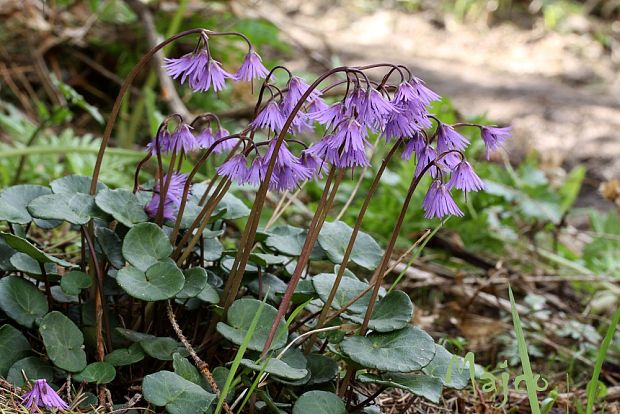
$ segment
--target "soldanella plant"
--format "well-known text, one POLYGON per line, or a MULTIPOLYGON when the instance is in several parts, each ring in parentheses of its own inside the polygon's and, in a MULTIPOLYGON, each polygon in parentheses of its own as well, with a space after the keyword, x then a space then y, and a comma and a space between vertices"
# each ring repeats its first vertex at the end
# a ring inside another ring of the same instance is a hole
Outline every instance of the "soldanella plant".
POLYGON ((50 186, 16 185, 0 192, 0 219, 6 224, 0 238, 0 375, 20 389, 23 407, 66 410, 88 407, 145 407, 174 414, 263 412, 267 413, 372 412, 377 394, 394 387, 436 402, 444 388, 465 388, 470 373, 466 368, 448 374, 452 354, 411 322, 414 306, 408 294, 385 284, 399 233, 415 191, 426 192, 422 205, 427 219, 464 215, 453 194, 484 190, 485 186, 463 154, 470 141, 458 131, 463 127, 477 127, 488 154, 500 148, 511 129, 462 123, 447 125, 428 110, 439 96, 405 66, 390 63, 332 68, 309 83, 280 65, 268 70, 244 34, 195 29, 172 36, 147 53, 125 80, 108 121, 92 177, 69 176, 50 182, 50 186), (181 39, 192 39, 196 46, 191 53, 164 61, 167 74, 195 93, 210 93, 213 99, 231 83, 246 82, 253 88, 257 104, 249 122, 230 132, 214 113, 203 113, 190 120, 173 113, 164 119, 137 166, 132 189, 111 189, 99 180, 100 168, 126 91, 158 50, 181 39), (360 228, 389 163, 400 156, 410 167, 411 181, 398 217, 384 249, 360 228), (327 219, 342 182, 355 170, 376 171, 353 226, 327 219), (311 180, 323 189, 307 226, 295 227, 278 220, 287 206, 284 196, 301 188, 311 180), (236 69, 222 66, 208 46, 219 41, 248 50, 236 69), (251 208, 229 190, 241 187, 250 195, 251 208), (372 148, 383 157, 378 163, 368 156, 372 148), (281 201, 267 212, 268 196, 281 201))

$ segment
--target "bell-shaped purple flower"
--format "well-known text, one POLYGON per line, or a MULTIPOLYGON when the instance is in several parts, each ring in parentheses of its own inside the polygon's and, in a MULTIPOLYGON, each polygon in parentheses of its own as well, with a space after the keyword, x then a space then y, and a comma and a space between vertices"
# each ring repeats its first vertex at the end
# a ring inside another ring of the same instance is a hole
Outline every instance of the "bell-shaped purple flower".
POLYGON ((366 107, 364 111, 364 119, 369 123, 377 126, 381 126, 386 118, 391 114, 399 110, 378 91, 377 89, 371 88, 367 94, 366 99, 366 107))
POLYGON ((440 100, 441 98, 439 95, 424 85, 424 81, 418 78, 414 77, 409 83, 413 86, 413 87, 419 99, 423 104, 427 105, 434 101, 440 100))
POLYGON ((422 136, 417 132, 413 137, 407 140, 403 151, 400 157, 405 160, 409 160, 414 153, 419 153, 423 149, 426 144, 422 136))
POLYGON ((485 188, 485 184, 475 172, 470 164, 463 159, 453 170, 451 177, 446 186, 450 189, 455 188, 459 189, 465 192, 478 191, 485 188))
POLYGON ((227 161, 218 167, 217 172, 220 176, 224 176, 241 185, 246 183, 248 179, 248 175, 249 171, 246 165, 247 163, 246 157, 242 154, 237 154, 232 157, 227 161))
POLYGON ((33 412, 39 407, 48 409, 67 410, 69 405, 64 401, 61 398, 47 383, 46 379, 39 379, 35 381, 31 391, 22 396, 20 403, 25 407, 33 412))
POLYGON ((197 147, 203 149, 207 149, 211 147, 215 142, 215 138, 212 131, 210 127, 206 127, 196 137, 197 147))
MULTIPOLYGON (((224 140, 216 145, 214 151, 216 153, 220 153, 232 150, 240 140, 237 138, 230 138, 225 140, 224 140)), ((230 136, 230 132, 222 127, 215 133, 214 142, 230 136)))
MULTIPOLYGON (((423 172, 425 168, 435 160, 437 156, 435 149, 430 145, 426 144, 420 148, 420 150, 416 153, 417 157, 417 164, 415 174, 416 176, 420 176, 423 172)), ((437 176, 437 170, 436 166, 431 166, 428 170, 433 177, 437 176)))
POLYGON ((198 148, 198 144, 195 138, 190 129, 191 127, 184 123, 179 125, 171 135, 170 140, 169 150, 179 153, 182 149, 186 153, 191 152, 198 148))
POLYGON ((307 110, 307 115, 310 116, 310 114, 316 113, 324 110, 328 108, 328 106, 322 98, 318 97, 317 97, 313 99, 312 99, 308 105, 307 110))
POLYGON ((252 49, 245 57, 243 62, 241 66, 234 76, 237 80, 250 81, 254 79, 261 79, 266 77, 269 72, 262 63, 261 57, 255 52, 252 49))
MULTIPOLYGON (((183 196, 185 186, 187 182, 187 175, 175 172, 170 178, 170 182, 165 195, 164 203, 163 216, 165 220, 174 220, 183 196)), ((153 194, 151 199, 145 207, 145 210, 148 216, 153 219, 156 218, 161 198, 161 183, 157 182, 153 190, 153 194)), ((168 176, 164 174, 163 183, 167 181, 168 176)))
POLYGON ((285 120, 280 107, 275 100, 271 100, 258 114, 254 120, 250 124, 251 127, 255 129, 262 128, 267 128, 275 132, 280 132, 284 124, 285 120))
POLYGON ((247 171, 246 182, 251 185, 258 186, 262 182, 265 175, 266 167, 264 159, 262 156, 257 156, 253 161, 251 165, 247 171))
POLYGON ((490 152, 494 151, 501 147, 505 140, 511 136, 512 127, 481 127, 481 138, 485 144, 486 150, 486 157, 488 160, 490 156, 490 152))
POLYGON ((174 79, 180 78, 180 83, 184 84, 189 77, 190 86, 194 89, 196 89, 194 86, 198 81, 204 72, 209 60, 206 50, 203 49, 194 53, 187 54, 179 58, 168 58, 164 59, 165 64, 163 66, 167 73, 174 79))
MULTIPOLYGON (((283 113, 286 118, 289 115, 300 100, 302 96, 308 89, 309 85, 300 78, 296 76, 292 76, 288 83, 288 90, 284 96, 282 107, 283 113)), ((323 94, 318 89, 314 89, 309 95, 305 101, 308 102, 315 100, 323 94)))
POLYGON ((452 198, 448 188, 440 180, 436 180, 431 184, 422 204, 425 213, 424 217, 428 219, 436 218, 440 219, 447 215, 452 215, 461 217, 464 215, 452 198))
POLYGON ((323 160, 308 149, 302 151, 300 155, 300 159, 301 165, 307 169, 314 177, 322 178, 323 174, 326 170, 326 164, 324 160, 323 160))
POLYGON ((158 138, 153 140, 147 144, 146 148, 148 153, 149 151, 153 156, 157 156, 157 149, 156 147, 158 143, 160 149, 160 153, 166 153, 170 151, 171 145, 171 135, 166 129, 162 129, 159 134, 158 138))
POLYGON ((309 118, 323 125, 327 128, 329 128, 338 124, 344 119, 345 112, 345 108, 342 102, 338 102, 319 111, 311 112, 307 114, 309 118))
POLYGON ((235 79, 235 76, 227 72, 221 67, 221 63, 211 58, 208 62, 205 69, 197 74, 198 75, 190 77, 190 86, 196 91, 206 91, 213 87, 214 92, 219 92, 224 88, 226 79, 235 79))
POLYGON ((384 129, 383 134, 388 142, 392 139, 403 139, 412 137, 416 135, 420 128, 414 120, 407 116, 409 112, 404 111, 400 112, 394 112, 389 115, 384 129))
POLYGON ((453 127, 446 124, 441 123, 438 127, 437 136, 437 149, 438 153, 442 153, 453 149, 457 150, 462 151, 469 145, 469 141, 463 136, 456 131, 453 127))
POLYGON ((366 129, 362 127, 360 123, 353 119, 349 119, 340 124, 330 141, 326 157, 335 167, 343 168, 369 165, 365 149, 371 146, 366 137, 366 129))
MULTIPOLYGON (((286 142, 283 142, 279 149, 276 159, 274 168, 269 185, 272 190, 278 191, 291 190, 296 188, 300 182, 310 179, 313 175, 313 172, 304 166, 302 164, 300 159, 292 154, 288 148, 286 142)), ((265 155, 263 164, 265 171, 272 156, 275 148, 276 140, 272 140, 268 150, 265 155)))

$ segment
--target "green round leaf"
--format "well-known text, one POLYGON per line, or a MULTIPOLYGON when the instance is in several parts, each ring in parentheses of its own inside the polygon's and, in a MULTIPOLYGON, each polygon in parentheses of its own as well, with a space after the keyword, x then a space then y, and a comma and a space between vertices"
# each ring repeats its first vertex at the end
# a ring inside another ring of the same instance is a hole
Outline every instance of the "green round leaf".
MULTIPOLYGON (((55 180, 50 183, 50 187, 54 193, 75 193, 90 194, 90 188, 92 181, 91 177, 84 176, 70 175, 55 180)), ((97 192, 108 187, 104 184, 98 181, 97 186, 97 192)))
POLYGON ((212 285, 206 284, 204 288, 201 291, 196 297, 198 299, 204 302, 212 304, 217 304, 220 300, 219 295, 217 291, 212 285))
MULTIPOLYGON (((269 248, 288 256, 300 256, 307 234, 307 230, 287 225, 276 227, 269 231, 264 244, 269 248)), ((313 249, 310 256, 310 260, 318 260, 325 257, 325 253, 317 243, 313 249)))
POLYGON ((207 273, 205 269, 198 267, 188 269, 183 272, 185 277, 185 283, 181 291, 176 294, 176 298, 184 299, 194 297, 201 293, 207 284, 207 273))
POLYGON ((141 346, 138 344, 133 344, 128 348, 116 349, 110 353, 105 356, 104 361, 116 367, 130 365, 142 361, 144 358, 144 353, 141 346))
MULTIPOLYGON (((271 327, 274 322, 277 315, 277 310, 269 304, 265 304, 255 299, 246 298, 237 300, 230 307, 227 314, 227 323, 219 322, 217 325, 217 331, 223 336, 232 342, 238 345, 242 344, 254 317, 262 305, 264 307, 258 321, 256 329, 253 334, 248 345, 248 349, 257 351, 261 351, 267 340, 271 327)), ((282 318, 278 324, 278 328, 270 349, 277 349, 286 345, 287 335, 285 324, 282 318)))
POLYGON ((5 220, 12 223, 25 225, 32 221, 32 217, 26 207, 32 200, 43 195, 52 194, 49 188, 36 185, 16 185, 5 189, 0 192, 0 221, 5 220))
POLYGON ((144 272, 150 267, 156 263, 169 257, 173 250, 173 248, 163 230, 153 223, 140 223, 131 228, 125 237, 122 248, 122 253, 126 260, 136 268, 144 272))
POLYGON ((14 385, 21 388, 25 385, 22 373, 22 369, 30 381, 33 381, 37 379, 44 379, 51 383, 54 378, 54 371, 52 366, 36 357, 28 357, 15 362, 11 367, 7 375, 7 380, 14 385))
POLYGON ((400 330, 386 333, 373 332, 364 337, 360 336, 346 337, 341 344, 341 349, 350 359, 366 368, 372 368, 384 371, 401 372, 410 372, 419 370, 428 365, 435 355, 435 344, 430 335, 418 328, 409 326, 400 330))
POLYGON ((223 253, 224 249, 222 243, 216 238, 205 238, 203 245, 203 252, 204 260, 209 261, 215 261, 220 259, 223 253))
POLYGON ((295 403, 293 409, 293 414, 346 414, 347 412, 345 405, 341 399, 336 394, 324 391, 308 391, 301 396, 295 403))
POLYGON ((125 260, 122 254, 122 243, 120 237, 113 231, 104 227, 97 227, 95 231, 96 237, 96 241, 112 266, 118 269, 122 268, 125 264, 125 260))
POLYGON ((311 374, 310 380, 308 381, 308 385, 315 384, 321 384, 331 382, 336 376, 338 372, 338 364, 334 359, 320 354, 310 354, 306 356, 307 360, 307 366, 311 374))
POLYGON ((173 359, 173 354, 177 352, 186 355, 186 351, 182 344, 169 337, 158 337, 153 339, 148 339, 140 341, 139 343, 145 353, 154 358, 160 360, 169 361, 173 359))
POLYGON ((36 247, 27 240, 23 238, 10 233, 0 232, 0 235, 9 246, 17 251, 24 253, 31 257, 40 263, 47 263, 49 262, 57 264, 64 267, 78 267, 78 266, 47 254, 36 247))
POLYGON ((74 375, 74 380, 79 381, 84 381, 90 383, 102 384, 106 384, 111 382, 115 379, 116 375, 116 371, 113 365, 107 362, 95 362, 86 366, 84 370, 74 375))
POLYGON ((19 330, 10 325, 4 325, 0 327, 0 355, 3 355, 0 359, 0 377, 6 377, 10 367, 18 360, 25 357, 30 351, 31 347, 29 343, 19 330))
POLYGON ((202 413, 208 411, 212 403, 216 398, 215 394, 209 393, 201 387, 193 383, 170 371, 159 371, 144 378, 142 386, 144 397, 147 401, 156 406, 164 406, 167 412, 171 414, 179 414, 202 413))
POLYGON ((415 374, 408 374, 388 373, 383 378, 372 374, 362 374, 357 376, 357 380, 363 383, 377 384, 405 390, 412 394, 420 396, 434 403, 438 403, 442 393, 442 383, 440 379, 430 376, 415 374))
POLYGON ((82 289, 89 288, 92 284, 92 280, 91 276, 84 272, 78 271, 71 271, 62 276, 60 283, 62 290, 68 295, 79 295, 82 289))
POLYGON ((83 349, 83 345, 84 339, 82 333, 79 329, 68 317, 57 311, 53 311, 46 315, 41 321, 39 331, 41 335, 48 355, 51 361, 58 367, 71 372, 78 372, 83 370, 86 366, 86 355, 83 349))
POLYGON ((80 225, 88 223, 92 217, 96 217, 101 216, 101 212, 97 211, 94 201, 94 197, 87 194, 77 193, 71 194, 52 194, 41 196, 31 201, 28 205, 28 210, 33 217, 44 219, 50 219, 66 221, 73 224, 80 225))
MULTIPOLYGON (((232 220, 244 217, 247 217, 250 213, 250 209, 238 198, 230 193, 226 193, 220 201, 216 207, 213 215, 217 215, 224 211, 224 213, 222 218, 226 220, 232 220)), ((196 189, 196 185, 194 188, 196 189)))
POLYGON ((149 219, 144 210, 144 206, 133 192, 125 189, 118 189, 114 190, 104 189, 97 194, 95 201, 99 208, 127 227, 132 227, 138 223, 146 222, 149 219))
MULTIPOLYGON (((413 313, 414 308, 410 298, 407 294, 401 291, 392 291, 380 300, 373 309, 368 327, 374 331, 381 332, 388 332, 404 328, 410 323, 413 313)), ((360 324, 362 323, 364 318, 361 314, 357 315, 351 315, 344 312, 343 317, 360 324)))
POLYGON ((199 385, 204 388, 208 387, 208 384, 204 378, 200 373, 196 367, 186 358, 182 356, 178 353, 173 353, 173 366, 175 374, 180 376, 187 380, 199 385))
POLYGON ((48 304, 45 295, 31 283, 23 279, 16 276, 9 276, 0 279, 0 307, 7 315, 26 328, 31 328, 37 320, 45 315, 48 311, 48 304))
POLYGON ((469 364, 461 357, 454 355, 445 349, 443 346, 436 344, 436 352, 434 357, 428 365, 423 368, 423 372, 433 377, 440 379, 443 385, 450 388, 461 389, 465 388, 470 380, 469 364), (451 370, 450 380, 448 382, 448 370, 451 370))
MULTIPOLYGON (((368 284, 345 275, 341 280, 332 304, 333 309, 340 309, 368 288, 368 284)), ((312 282, 317 293, 322 301, 326 302, 336 279, 336 274, 321 273, 312 277, 312 282)), ((348 312, 361 314, 365 313, 373 293, 369 291, 348 308, 348 312)))
MULTIPOLYGON (((343 222, 337 221, 332 223, 326 222, 323 226, 318 237, 318 242, 325 251, 329 259, 334 263, 341 263, 343 259, 348 243, 353 231, 353 229, 343 222)), ((359 230, 350 258, 353 262, 369 270, 374 270, 378 265, 383 255, 383 251, 375 240, 369 235, 359 230)))
POLYGON ((118 271, 116 281, 130 296, 147 301, 155 301, 169 299, 173 297, 182 290, 185 279, 180 269, 171 261, 166 261, 153 264, 144 272, 133 267, 129 266, 118 271))
MULTIPOLYGON (((11 265, 17 270, 28 274, 40 280, 43 280, 40 263, 35 260, 31 257, 24 253, 18 252, 11 256, 10 261, 11 265)), ((49 280, 52 281, 56 281, 60 280, 60 276, 58 274, 57 266, 52 263, 45 263, 44 267, 49 280)))

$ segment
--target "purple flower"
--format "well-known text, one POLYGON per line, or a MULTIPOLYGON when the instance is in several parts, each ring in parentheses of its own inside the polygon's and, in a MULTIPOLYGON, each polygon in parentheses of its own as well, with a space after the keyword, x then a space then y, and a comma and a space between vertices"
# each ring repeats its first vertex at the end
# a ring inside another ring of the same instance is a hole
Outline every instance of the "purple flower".
POLYGON ((193 89, 197 89, 194 86, 198 81, 204 72, 209 60, 206 50, 201 50, 195 53, 186 54, 180 58, 168 58, 164 59, 165 64, 163 66, 168 74, 170 76, 174 79, 181 78, 180 83, 184 84, 189 77, 190 85, 193 89))
POLYGON ((469 141, 455 130, 453 127, 445 124, 439 124, 437 134, 437 149, 439 153, 446 152, 450 150, 456 150, 463 151, 469 145, 469 141))
MULTIPOLYGON (((415 174, 416 176, 420 176, 423 172, 425 168, 435 160, 437 156, 435 149, 431 145, 425 144, 417 153, 417 164, 415 174)), ((437 176, 437 169, 434 165, 428 169, 433 177, 437 176)))
POLYGON ((351 91, 345 99, 345 106, 347 110, 347 114, 358 119, 362 120, 366 120, 367 100, 367 94, 362 88, 358 87, 351 91))
POLYGON ((366 140, 366 131, 357 120, 349 119, 348 121, 342 122, 330 141, 326 157, 335 167, 344 168, 358 166, 365 166, 369 165, 365 150, 367 146, 370 147, 370 143, 366 140))
MULTIPOLYGON (((230 138, 221 142, 215 146, 214 153, 220 153, 232 150, 239 141, 239 138, 230 138)), ((230 132, 224 128, 222 126, 214 136, 215 142, 226 137, 230 136, 230 132)))
POLYGON ((455 188, 459 189, 465 192, 478 191, 485 188, 485 184, 479 177, 468 162, 463 159, 456 167, 452 173, 451 177, 446 186, 450 189, 455 188))
POLYGON ((257 156, 253 161, 250 167, 247 171, 246 182, 251 185, 258 186, 262 181, 265 175, 266 167, 265 162, 263 157, 257 156))
POLYGON ((275 132, 280 132, 284 124, 285 120, 280 107, 274 100, 271 100, 258 114, 254 120, 250 124, 251 127, 255 129, 262 128, 267 128, 275 132))
POLYGON ((430 104, 432 101, 436 101, 441 99, 441 97, 433 91, 424 85, 424 81, 418 78, 414 77, 410 82, 413 87, 417 95, 419 100, 426 105, 430 104))
POLYGON ((221 176, 227 177, 233 181, 241 185, 246 183, 248 179, 248 175, 249 171, 246 165, 247 161, 245 156, 242 154, 237 154, 224 163, 217 169, 217 173, 221 176))
POLYGON ((315 143, 306 150, 304 151, 307 153, 316 156, 314 157, 322 158, 326 156, 331 144, 333 140, 333 135, 325 135, 322 139, 315 143))
POLYGON ((167 149, 179 153, 182 149, 186 154, 194 150, 198 147, 198 144, 190 129, 191 127, 184 123, 179 125, 171 135, 169 148, 167 149))
MULTIPOLYGON (((274 168, 269 185, 272 190, 278 191, 291 190, 297 187, 300 182, 309 179, 313 176, 313 171, 303 166, 300 159, 292 154, 288 148, 286 142, 283 142, 277 154, 274 168)), ((276 140, 272 140, 268 150, 264 158, 263 167, 266 173, 269 161, 272 157, 275 146, 276 140)))
POLYGON ((385 99, 381 93, 375 89, 370 89, 366 98, 366 106, 364 114, 364 119, 368 122, 376 124, 379 126, 387 116, 394 112, 398 112, 398 110, 392 103, 385 99))
POLYGON ((486 150, 486 158, 489 160, 490 152, 495 150, 501 147, 505 140, 511 136, 511 127, 481 127, 481 137, 485 144, 486 150))
POLYGON ((308 106, 307 111, 308 115, 322 111, 328 108, 328 106, 322 98, 318 97, 312 99, 308 106))
POLYGON ((431 184, 422 204, 425 213, 424 217, 428 219, 437 218, 442 218, 447 215, 452 215, 461 217, 464 215, 452 198, 448 189, 441 181, 436 180, 431 184))
MULTIPOLYGON (((160 153, 166 153, 170 151, 171 143, 171 136, 169 132, 165 129, 164 129, 159 133, 158 142, 160 150, 160 153)), ((150 153, 156 157, 157 153, 156 145, 158 140, 154 139, 147 144, 147 152, 152 152, 150 153)))
POLYGON ((239 70, 235 73, 234 77, 238 80, 250 81, 257 78, 265 78, 269 72, 262 63, 261 57, 255 52, 252 49, 245 57, 243 62, 239 70))
POLYGON ((36 410, 36 407, 44 407, 48 409, 53 409, 64 410, 68 409, 68 404, 60 398, 60 397, 47 383, 45 379, 37 379, 35 382, 31 391, 25 394, 21 399, 20 403, 33 412, 36 410))
POLYGON ((426 144, 424 140, 420 134, 416 133, 415 135, 406 142, 405 147, 400 157, 405 160, 409 160, 414 152, 417 154, 423 149, 426 144))
MULTIPOLYGON (((185 174, 174 172, 170 178, 170 182, 165 196, 164 203, 163 216, 165 220, 174 220, 183 196, 184 190, 187 181, 187 177, 185 174)), ((145 210, 148 216, 153 219, 156 218, 160 201, 161 183, 157 182, 153 190, 153 194, 151 199, 145 207, 145 210)), ((167 175, 164 175, 163 180, 164 184, 167 180, 167 175)))
POLYGON ((338 102, 319 111, 311 112, 308 113, 308 117, 313 120, 314 120, 327 128, 334 126, 341 122, 344 118, 345 108, 342 102, 338 102))
POLYGON ((204 128, 196 137, 196 140, 198 148, 207 149, 211 147, 214 143, 215 142, 215 138, 212 131, 210 127, 206 127, 208 128, 204 128))
POLYGON ((314 177, 322 178, 322 174, 326 169, 326 165, 323 160, 308 149, 301 151, 300 157, 301 165, 311 172, 314 177))
MULTIPOLYGON (((283 112, 285 116, 289 115, 298 103, 302 96, 308 89, 309 85, 305 83, 302 79, 296 76, 292 76, 288 84, 288 90, 284 98, 283 105, 283 112)), ((307 98, 307 101, 312 101, 321 96, 322 93, 318 90, 314 89, 307 98)))
POLYGON ((415 136, 420 128, 416 122, 408 116, 411 113, 408 111, 401 112, 393 112, 387 119, 383 134, 388 142, 392 139, 396 139, 407 138, 415 136))
POLYGON ((222 69, 220 62, 213 59, 210 59, 207 64, 205 69, 190 78, 190 86, 196 91, 207 91, 212 87, 215 92, 219 92, 224 88, 226 79, 235 79, 235 76, 222 69))

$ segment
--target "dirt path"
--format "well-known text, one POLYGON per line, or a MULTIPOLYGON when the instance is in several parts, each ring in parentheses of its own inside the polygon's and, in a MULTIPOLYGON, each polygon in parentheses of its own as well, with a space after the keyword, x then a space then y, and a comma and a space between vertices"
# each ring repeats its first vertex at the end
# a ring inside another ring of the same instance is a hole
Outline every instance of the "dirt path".
POLYGON ((513 125, 515 138, 510 147, 512 154, 522 154, 530 148, 536 148, 551 165, 585 163, 589 168, 591 191, 600 180, 620 176, 620 63, 614 64, 601 45, 582 33, 588 23, 577 18, 572 23, 575 32, 560 34, 539 29, 523 30, 508 23, 490 28, 473 25, 448 24, 435 20, 431 14, 408 14, 392 10, 362 10, 333 1, 301 2, 297 0, 277 1, 261 3, 261 13, 277 23, 287 35, 322 58, 334 63, 359 64, 380 61, 398 61, 408 65, 438 93, 452 98, 457 109, 466 116, 484 114, 499 123, 513 125))

